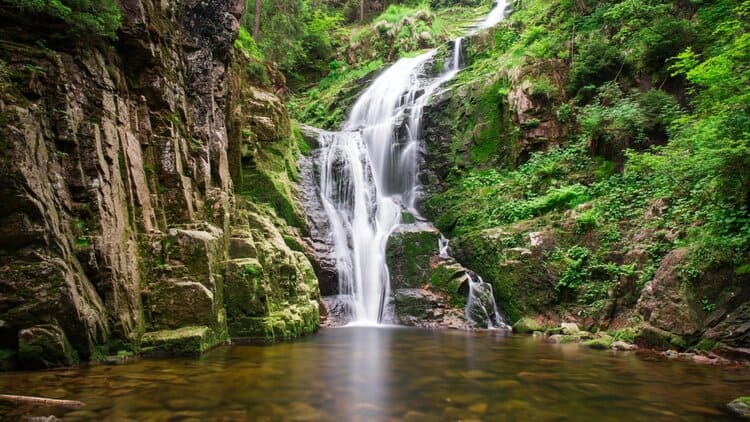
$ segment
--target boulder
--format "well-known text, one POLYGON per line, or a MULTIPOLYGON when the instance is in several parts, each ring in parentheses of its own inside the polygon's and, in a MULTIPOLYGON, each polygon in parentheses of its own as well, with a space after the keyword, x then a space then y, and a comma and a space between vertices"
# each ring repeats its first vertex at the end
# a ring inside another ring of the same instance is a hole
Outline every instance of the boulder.
POLYGON ((750 418, 750 396, 744 396, 738 398, 727 404, 727 408, 733 413, 738 416, 745 418, 750 418))
POLYGON ((223 342, 224 338, 216 333, 208 327, 204 326, 188 326, 173 330, 164 330, 145 333, 141 340, 141 347, 144 354, 192 355, 200 354, 209 349, 223 342))
POLYGON ((603 350, 607 350, 611 348, 613 344, 613 338, 607 335, 603 335, 603 336, 588 340, 584 341, 583 345, 593 349, 603 350))
POLYGON ((668 331, 679 336, 693 335, 700 330, 702 323, 701 316, 690 301, 689 295, 680 279, 680 269, 690 253, 688 249, 682 248, 670 252, 663 260, 653 279, 647 283, 643 289, 637 305, 637 310, 652 327, 668 331))
POLYGON ((576 323, 563 323, 561 324, 562 334, 569 335, 575 335, 580 333, 580 329, 576 323))
POLYGON ((533 319, 528 317, 524 317, 517 321, 512 327, 514 333, 529 334, 535 331, 539 331, 543 330, 543 327, 533 319))
POLYGON ((636 345, 622 341, 616 341, 612 343, 612 349, 618 351, 634 351, 638 349, 636 345))
POLYGON ((51 324, 39 325, 19 331, 18 336, 18 357, 22 365, 29 368, 48 368, 62 366, 70 366, 78 363, 78 356, 76 352, 70 344, 64 332, 59 326, 51 324))
POLYGON ((639 347, 650 348, 660 350, 664 350, 673 348, 682 349, 686 348, 688 344, 685 339, 680 336, 658 328, 654 327, 649 324, 643 324, 639 333, 635 338, 635 342, 639 347))
POLYGON ((390 274, 391 284, 393 289, 406 288, 414 288, 429 282, 432 274, 431 258, 439 254, 439 244, 440 232, 430 224, 422 223, 404 224, 397 227, 389 237, 386 248, 386 259, 390 274))
POLYGON ((395 315, 398 323, 403 325, 425 327, 442 327, 463 328, 466 324, 465 318, 463 310, 446 306, 447 298, 441 293, 424 289, 412 288, 395 289, 393 300, 395 315))

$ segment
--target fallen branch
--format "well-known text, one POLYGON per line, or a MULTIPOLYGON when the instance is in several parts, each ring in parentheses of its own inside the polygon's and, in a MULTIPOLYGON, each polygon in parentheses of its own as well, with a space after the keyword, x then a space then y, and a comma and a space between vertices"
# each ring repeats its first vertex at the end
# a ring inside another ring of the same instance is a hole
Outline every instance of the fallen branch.
POLYGON ((0 401, 4 401, 22 404, 27 404, 39 406, 47 406, 60 407, 70 409, 77 409, 82 407, 86 404, 81 401, 53 399, 40 397, 13 395, 0 394, 0 401))

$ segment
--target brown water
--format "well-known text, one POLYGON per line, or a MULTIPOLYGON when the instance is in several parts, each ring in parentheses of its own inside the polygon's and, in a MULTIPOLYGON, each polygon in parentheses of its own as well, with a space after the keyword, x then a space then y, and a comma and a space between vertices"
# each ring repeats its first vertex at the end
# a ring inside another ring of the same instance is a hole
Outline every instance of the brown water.
POLYGON ((719 368, 626 353, 588 350, 577 345, 552 345, 527 336, 511 336, 498 332, 435 331, 400 328, 340 328, 322 330, 316 335, 293 342, 266 346, 239 346, 219 348, 198 359, 149 359, 116 366, 99 365, 77 369, 0 374, 0 392, 79 400, 87 403, 83 409, 65 414, 64 420, 327 420, 348 421, 405 420, 520 420, 706 420, 729 419, 722 406, 737 396, 750 393, 750 371, 719 368))

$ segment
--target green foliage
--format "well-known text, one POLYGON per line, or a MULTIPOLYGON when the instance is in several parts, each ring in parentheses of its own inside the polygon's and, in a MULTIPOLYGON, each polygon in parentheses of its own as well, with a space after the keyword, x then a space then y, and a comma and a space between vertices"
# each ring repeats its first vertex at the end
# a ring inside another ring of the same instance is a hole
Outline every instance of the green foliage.
POLYGON ((249 58, 253 58, 257 60, 263 60, 264 58, 255 41, 251 35, 245 27, 240 27, 237 37, 234 44, 235 48, 241 52, 245 57, 249 58))
POLYGON ((122 18, 118 3, 114 0, 7 0, 7 4, 23 14, 32 18, 37 17, 44 17, 62 22, 69 27, 69 34, 78 37, 93 35, 116 40, 116 32, 120 27, 122 18))
POLYGON ((627 327, 615 331, 610 333, 614 340, 615 341, 623 341, 629 343, 634 343, 638 333, 637 329, 627 327))

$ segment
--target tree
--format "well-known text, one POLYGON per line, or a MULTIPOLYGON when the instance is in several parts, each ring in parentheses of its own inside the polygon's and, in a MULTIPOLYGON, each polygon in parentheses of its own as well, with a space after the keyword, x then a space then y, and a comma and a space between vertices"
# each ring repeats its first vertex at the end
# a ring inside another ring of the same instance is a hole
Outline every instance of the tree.
POLYGON ((254 15, 253 28, 252 35, 257 42, 260 28, 261 10, 261 0, 255 0, 254 15))

